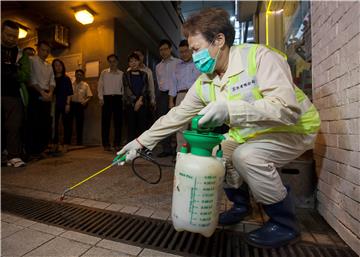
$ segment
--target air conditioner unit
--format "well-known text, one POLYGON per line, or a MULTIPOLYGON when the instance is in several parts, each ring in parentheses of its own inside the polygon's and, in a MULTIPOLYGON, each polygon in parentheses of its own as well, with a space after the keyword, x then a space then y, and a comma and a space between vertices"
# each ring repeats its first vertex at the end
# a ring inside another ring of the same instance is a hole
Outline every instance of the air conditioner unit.
POLYGON ((64 48, 69 47, 70 43, 69 42, 69 29, 66 27, 58 24, 55 24, 44 27, 40 27, 38 30, 38 35, 39 41, 41 40, 45 40, 49 42, 53 48, 64 48))

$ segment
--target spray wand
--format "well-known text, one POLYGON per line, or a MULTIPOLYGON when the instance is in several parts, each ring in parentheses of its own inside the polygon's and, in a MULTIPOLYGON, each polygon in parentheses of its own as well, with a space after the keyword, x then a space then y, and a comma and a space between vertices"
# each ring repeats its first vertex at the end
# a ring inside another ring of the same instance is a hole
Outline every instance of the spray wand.
POLYGON ((113 160, 111 164, 104 168, 92 175, 83 180, 69 188, 68 188, 65 190, 60 198, 60 201, 63 201, 65 198, 65 194, 87 181, 103 172, 107 170, 113 166, 117 164, 119 165, 123 165, 125 162, 126 158, 126 154, 122 155, 117 155, 113 160))

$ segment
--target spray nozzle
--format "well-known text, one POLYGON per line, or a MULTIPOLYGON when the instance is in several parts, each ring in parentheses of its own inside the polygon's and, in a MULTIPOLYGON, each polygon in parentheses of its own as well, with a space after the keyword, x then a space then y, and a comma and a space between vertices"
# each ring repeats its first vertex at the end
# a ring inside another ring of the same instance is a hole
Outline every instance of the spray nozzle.
POLYGON ((114 158, 112 162, 113 164, 118 163, 120 165, 124 162, 126 161, 126 154, 122 154, 124 155, 118 155, 114 158))

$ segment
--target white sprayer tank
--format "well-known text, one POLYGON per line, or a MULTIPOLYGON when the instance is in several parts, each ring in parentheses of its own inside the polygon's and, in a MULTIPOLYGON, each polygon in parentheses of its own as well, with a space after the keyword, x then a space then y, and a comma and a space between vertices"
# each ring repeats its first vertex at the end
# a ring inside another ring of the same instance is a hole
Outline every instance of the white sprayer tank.
MULTIPOLYGON (((187 153, 186 150, 178 153, 175 169, 172 205, 172 219, 173 225, 177 232, 185 230, 190 232, 199 233, 206 237, 210 237, 214 232, 218 223, 218 213, 225 170, 224 164, 221 158, 215 157, 210 154, 192 154, 199 152, 195 150, 193 153, 187 153)), ((197 138, 202 135, 195 135, 197 138)), ((221 153, 219 157, 222 157, 222 151, 221 153)), ((204 145, 201 141, 200 145, 204 145)))

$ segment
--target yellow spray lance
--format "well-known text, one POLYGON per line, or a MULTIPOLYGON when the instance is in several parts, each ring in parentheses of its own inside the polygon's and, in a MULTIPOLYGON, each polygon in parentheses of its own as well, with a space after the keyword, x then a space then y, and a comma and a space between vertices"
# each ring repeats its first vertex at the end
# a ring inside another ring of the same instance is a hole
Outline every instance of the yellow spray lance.
POLYGON ((60 198, 60 201, 63 201, 65 198, 65 194, 70 191, 84 183, 94 177, 109 169, 113 166, 117 164, 121 165, 124 163, 125 163, 126 158, 126 154, 122 155, 119 155, 114 158, 111 164, 88 177, 76 184, 65 190, 60 198))
MULTIPOLYGON (((137 151, 138 155, 138 157, 134 158, 132 161, 131 167, 134 174, 139 178, 147 183, 151 184, 155 184, 159 183, 162 177, 162 168, 160 167, 175 167, 172 165, 160 164, 155 160, 151 157, 151 153, 149 149, 145 149, 143 150, 139 150, 137 151), (142 177, 135 167, 135 160, 139 158, 141 158, 157 166, 158 170, 158 176, 154 178, 150 179, 148 178, 142 177)), ((117 164, 119 165, 123 165, 125 163, 126 159, 126 154, 122 155, 119 155, 114 158, 111 164, 100 170, 88 177, 74 185, 70 187, 65 190, 60 198, 60 201, 63 201, 65 197, 66 193, 81 185, 87 181, 107 170, 117 164)))

